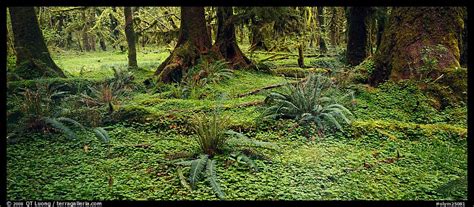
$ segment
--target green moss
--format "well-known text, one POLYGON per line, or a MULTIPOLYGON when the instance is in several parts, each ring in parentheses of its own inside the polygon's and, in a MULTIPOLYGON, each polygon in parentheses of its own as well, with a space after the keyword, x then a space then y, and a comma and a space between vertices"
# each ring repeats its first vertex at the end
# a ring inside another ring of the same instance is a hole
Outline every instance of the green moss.
POLYGON ((304 77, 310 73, 327 73, 328 71, 328 69, 320 68, 306 68, 306 69, 294 67, 286 67, 282 68, 277 68, 272 70, 275 74, 280 75, 282 75, 286 77, 297 77, 301 78, 304 77))
POLYGON ((25 88, 30 89, 36 89, 37 84, 42 85, 49 85, 50 87, 55 86, 62 86, 61 88, 65 91, 69 91, 70 93, 75 94, 84 90, 87 89, 87 86, 91 86, 102 83, 104 80, 96 79, 74 78, 50 78, 46 79, 29 80, 13 81, 9 81, 7 84, 7 90, 8 94, 13 94, 17 93, 21 89, 25 88))

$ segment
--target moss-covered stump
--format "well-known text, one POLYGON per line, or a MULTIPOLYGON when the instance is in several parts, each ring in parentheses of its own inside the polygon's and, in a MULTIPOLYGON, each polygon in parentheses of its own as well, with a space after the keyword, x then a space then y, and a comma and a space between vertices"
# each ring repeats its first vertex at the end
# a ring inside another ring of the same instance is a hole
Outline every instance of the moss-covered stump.
POLYGON ((434 78, 438 77, 443 70, 460 66, 459 59, 460 61, 459 41, 462 29, 464 26, 462 9, 458 7, 425 7, 421 8, 407 7, 399 7, 392 10, 387 27, 384 32, 379 50, 375 57, 375 68, 369 80, 370 85, 377 85, 388 79, 395 80, 419 78, 423 76, 434 78), (425 69, 432 70, 427 72, 425 69))

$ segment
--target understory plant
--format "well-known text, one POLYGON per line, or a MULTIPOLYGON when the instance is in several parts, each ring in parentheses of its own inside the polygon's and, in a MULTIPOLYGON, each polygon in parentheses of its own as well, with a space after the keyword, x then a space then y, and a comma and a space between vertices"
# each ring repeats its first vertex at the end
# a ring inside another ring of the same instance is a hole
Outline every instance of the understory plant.
POLYGON ((114 77, 109 81, 93 87, 88 87, 90 93, 84 92, 80 95, 82 96, 81 100, 85 105, 89 107, 100 106, 108 106, 113 111, 113 105, 118 104, 120 98, 125 96, 134 89, 133 88, 132 82, 134 78, 133 74, 127 70, 112 68, 114 72, 114 77))
POLYGON ((33 88, 23 88, 19 93, 20 96, 16 95, 12 101, 20 104, 19 109, 21 118, 17 120, 17 124, 9 133, 9 137, 17 136, 21 134, 25 131, 35 131, 44 133, 59 132, 65 135, 69 140, 79 140, 75 129, 79 129, 83 131, 87 131, 86 127, 73 118, 65 117, 61 106, 67 105, 67 98, 71 97, 68 91, 62 90, 63 85, 38 84, 33 88))
POLYGON ((330 128, 334 128, 342 130, 341 122, 346 123, 351 123, 347 116, 352 114, 348 109, 338 102, 339 98, 337 92, 333 91, 334 87, 332 81, 325 76, 310 74, 305 82, 294 85, 290 84, 287 85, 283 92, 272 92, 265 100, 267 107, 263 115, 265 119, 276 119, 280 118, 297 120, 300 125, 307 127, 311 126, 315 127, 319 136, 324 136, 324 130, 330 128))
POLYGON ((222 155, 227 156, 229 160, 237 160, 238 163, 242 163, 251 167, 251 169, 257 171, 258 168, 252 159, 249 150, 242 149, 242 147, 261 147, 274 150, 278 147, 275 144, 253 140, 240 133, 228 129, 230 117, 221 115, 216 110, 210 114, 198 114, 193 117, 193 124, 192 128, 195 133, 194 139, 199 147, 199 156, 195 159, 184 161, 180 161, 175 163, 178 167, 177 171, 182 185, 190 190, 194 189, 199 181, 205 178, 213 190, 221 200, 226 196, 219 185, 216 173, 216 160, 212 159, 217 155, 222 155), (189 168, 189 174, 187 180, 182 170, 183 166, 189 168))

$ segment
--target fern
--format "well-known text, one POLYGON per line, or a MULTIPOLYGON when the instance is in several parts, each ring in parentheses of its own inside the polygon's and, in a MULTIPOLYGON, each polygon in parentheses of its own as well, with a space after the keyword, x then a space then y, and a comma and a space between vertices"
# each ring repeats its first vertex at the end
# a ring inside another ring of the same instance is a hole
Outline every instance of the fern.
POLYGON ((228 124, 228 117, 224 117, 214 112, 211 116, 203 114, 194 116, 193 119, 194 124, 192 127, 197 136, 196 137, 196 141, 200 147, 203 153, 205 153, 211 156, 220 151, 223 146, 225 145, 227 138, 225 135, 225 129, 228 124))
POLYGON ((193 161, 192 160, 190 161, 183 161, 173 163, 176 165, 188 166, 192 166, 191 165, 193 161))
POLYGON ((307 81, 302 84, 294 86, 290 84, 286 87, 286 91, 281 93, 277 92, 272 93, 265 99, 268 106, 264 113, 264 118, 269 118, 273 119, 278 118, 288 118, 297 120, 301 125, 315 124, 319 131, 321 131, 326 128, 334 126, 337 129, 342 130, 341 121, 345 123, 350 123, 350 120, 346 117, 353 114, 341 104, 337 103, 335 94, 331 94, 332 82, 328 78, 318 75, 311 74, 308 77, 307 81))
POLYGON ((228 139, 228 142, 233 144, 234 145, 243 145, 257 147, 263 148, 272 149, 272 150, 278 148, 278 146, 276 144, 268 142, 259 141, 251 139, 241 133, 236 132, 232 130, 228 130, 227 129, 226 134, 233 136, 235 136, 228 139))
POLYGON ((255 162, 246 155, 242 153, 240 153, 237 157, 237 162, 241 162, 241 161, 246 164, 250 166, 254 171, 258 171, 258 167, 256 166, 255 162))
POLYGON ((179 166, 177 169, 177 172, 180 180, 180 182, 183 186, 184 187, 190 191, 192 191, 192 188, 191 187, 186 180, 185 176, 183 175, 182 170, 179 166))
POLYGON ((192 188, 194 188, 196 184, 202 177, 202 172, 204 169, 208 160, 208 155, 201 155, 199 158, 192 161, 191 166, 189 180, 191 184, 192 188))
POLYGON ((210 160, 207 162, 206 171, 207 177, 211 187, 216 193, 220 199, 224 199, 225 195, 221 189, 221 188, 218 182, 217 183, 217 178, 215 170, 215 162, 214 160, 210 160))
POLYGON ((77 135, 68 127, 60 122, 59 120, 52 118, 47 117, 43 117, 42 120, 46 123, 50 125, 56 129, 57 129, 64 133, 68 138, 73 140, 77 139, 77 135))
POLYGON ((80 128, 85 131, 86 130, 84 126, 75 120, 70 118, 64 117, 60 117, 55 119, 61 122, 67 122, 79 128, 80 128))
POLYGON ((99 127, 95 128, 93 130, 97 138, 101 139, 104 143, 108 143, 110 142, 110 138, 108 134, 103 128, 99 127))

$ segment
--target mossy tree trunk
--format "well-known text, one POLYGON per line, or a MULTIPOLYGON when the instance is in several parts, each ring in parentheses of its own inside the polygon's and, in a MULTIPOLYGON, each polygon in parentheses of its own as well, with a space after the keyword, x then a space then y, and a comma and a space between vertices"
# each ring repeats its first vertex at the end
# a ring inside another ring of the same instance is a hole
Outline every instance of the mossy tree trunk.
POLYGON ((388 17, 387 12, 387 7, 379 7, 381 8, 377 8, 376 21, 377 25, 376 44, 377 51, 380 46, 381 41, 383 33, 384 30, 387 22, 388 17))
POLYGON ((265 43, 262 28, 264 26, 263 23, 254 21, 252 21, 253 24, 251 28, 251 32, 252 36, 251 41, 251 45, 249 49, 249 51, 253 51, 258 50, 268 51, 269 49, 265 43))
POLYGON ((338 24, 339 20, 339 16, 336 7, 331 7, 330 9, 331 17, 329 23, 329 33, 331 46, 335 48, 337 47, 339 43, 339 39, 340 29, 338 24))
POLYGON ((133 16, 131 7, 124 7, 125 25, 125 33, 127 41, 128 47, 128 67, 131 68, 136 68, 138 67, 137 62, 136 51, 136 47, 135 34, 133 26, 133 16))
POLYGON ((12 26, 12 30, 14 38, 14 46, 16 53, 17 74, 22 78, 27 79, 31 79, 43 77, 66 77, 63 72, 55 63, 52 59, 44 40, 43 35, 39 27, 38 21, 33 7, 11 7, 9 10, 12 26))
POLYGON ((219 57, 211 52, 211 40, 208 34, 205 20, 204 9, 203 7, 181 7, 181 21, 180 30, 176 46, 171 54, 158 68, 154 74, 158 76, 159 81, 166 83, 175 82, 180 82, 183 76, 187 71, 189 67, 197 64, 199 59, 201 59, 205 57, 211 59, 218 59, 219 57))
MULTIPOLYGON (((115 50, 116 46, 115 42, 118 40, 119 36, 119 30, 117 28, 118 24, 118 20, 111 14, 109 15, 110 19, 110 26, 111 34, 110 32, 111 38, 114 42, 113 41, 112 46, 115 50)), ((116 10, 116 7, 112 7, 112 10, 115 14, 116 10)))
POLYGON ((247 68, 252 66, 251 62, 243 53, 240 49, 237 43, 233 16, 233 11, 232 7, 217 7, 217 18, 218 24, 217 37, 213 47, 215 47, 227 61, 231 64, 234 69, 247 68))
POLYGON ((388 79, 397 80, 414 78, 418 78, 423 73, 419 69, 424 65, 428 64, 423 59, 427 60, 423 55, 429 55, 429 59, 435 58, 435 65, 430 66, 433 70, 428 74, 423 74, 437 79, 440 73, 436 70, 441 70, 460 66, 459 62, 460 56, 458 42, 462 29, 463 21, 461 8, 451 7, 425 7, 421 8, 405 7, 398 7, 392 9, 388 24, 385 30, 380 44, 380 48, 374 58, 375 62, 375 68, 369 79, 370 85, 377 85, 388 79))
POLYGON ((81 32, 82 32, 82 36, 83 48, 86 50, 84 51, 89 51, 91 50, 91 46, 89 38, 88 30, 90 29, 90 24, 87 17, 86 13, 86 9, 83 9, 81 13, 82 18, 85 22, 81 32))
POLYGON ((352 7, 348 9, 348 28, 347 53, 346 57, 348 64, 355 66, 361 63, 369 54, 368 40, 369 36, 368 19, 371 8, 369 7, 352 7))
POLYGON ((327 48, 326 43, 324 37, 326 33, 325 29, 324 16, 324 8, 322 7, 317 7, 318 13, 318 17, 319 33, 320 33, 319 38, 319 49, 321 53, 325 53, 327 52, 327 48))
POLYGON ((463 8, 463 14, 464 28, 462 32, 460 44, 460 62, 461 66, 466 67, 467 67, 468 51, 468 33, 467 8, 463 8))

